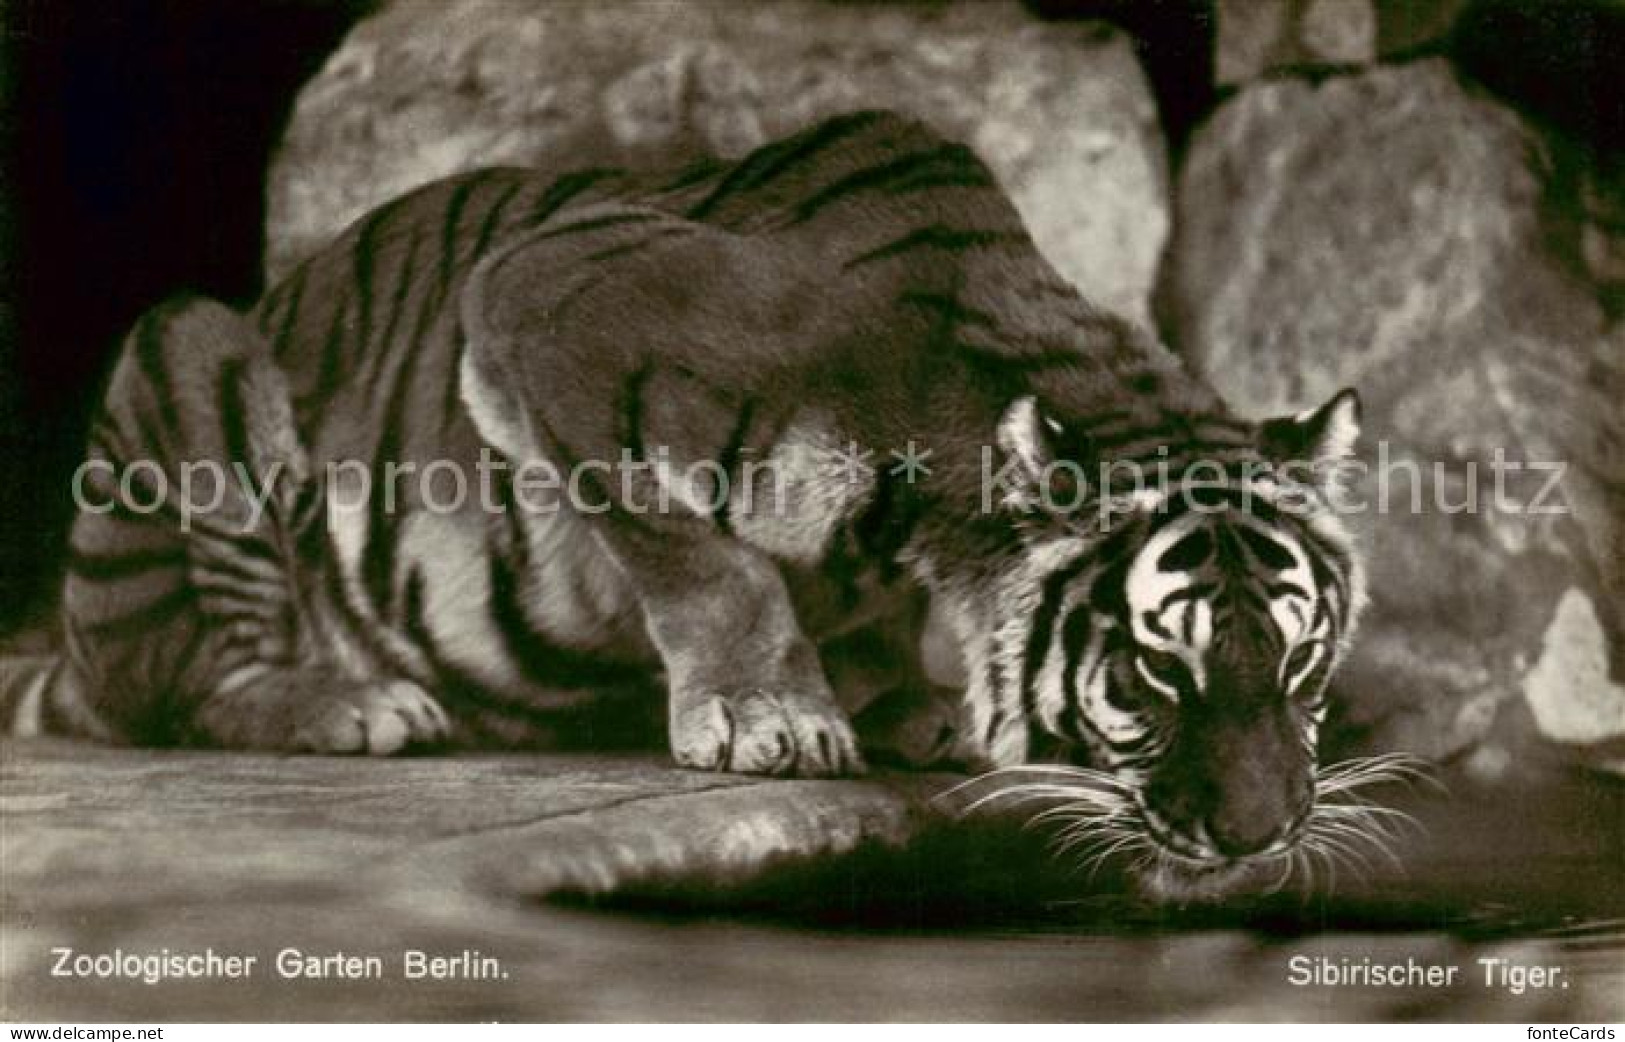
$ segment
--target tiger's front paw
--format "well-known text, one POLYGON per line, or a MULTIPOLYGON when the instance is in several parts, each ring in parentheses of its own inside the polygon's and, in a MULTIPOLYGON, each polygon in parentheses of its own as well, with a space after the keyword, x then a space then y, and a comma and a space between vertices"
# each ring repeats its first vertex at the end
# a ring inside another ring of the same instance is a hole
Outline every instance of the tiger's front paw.
POLYGON ((851 725, 826 690, 809 693, 755 688, 729 692, 717 691, 673 692, 671 716, 671 747, 679 765, 703 769, 807 777, 823 777, 862 773, 865 769, 851 725))
POLYGON ((391 681, 313 697, 302 709, 291 733, 290 748, 294 751, 330 754, 356 753, 378 756, 390 755, 406 749, 443 743, 450 736, 450 722, 440 704, 416 684, 406 681, 391 681))

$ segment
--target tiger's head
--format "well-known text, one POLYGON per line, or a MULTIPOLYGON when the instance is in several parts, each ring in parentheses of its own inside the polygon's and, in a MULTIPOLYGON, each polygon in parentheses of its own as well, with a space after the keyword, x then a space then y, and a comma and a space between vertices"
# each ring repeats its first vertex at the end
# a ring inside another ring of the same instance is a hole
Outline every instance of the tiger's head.
POLYGON ((1092 860, 1127 854, 1142 891, 1165 901, 1213 898, 1285 877, 1314 853, 1345 844, 1360 825, 1343 813, 1352 805, 1325 797, 1354 787, 1354 777, 1317 768, 1317 745, 1327 682, 1346 650, 1364 597, 1359 559, 1331 504, 1328 470, 1351 454, 1359 431, 1358 399, 1346 390, 1316 410, 1258 425, 1223 422, 1169 436, 1145 454, 1133 486, 1119 486, 1120 466, 1079 506, 1057 512, 1035 505, 1047 468, 1078 440, 1030 397, 1012 404, 1000 428, 999 447, 1019 464, 1013 494, 1024 512, 1023 550, 983 605, 982 624, 961 628, 983 634, 983 647, 971 650, 971 728, 987 760, 1003 768, 1045 758, 1046 745, 1088 767, 1055 767, 1024 775, 1039 780, 999 791, 1012 798, 1052 797, 1060 801, 1046 816, 1066 821, 1061 843, 1092 860))

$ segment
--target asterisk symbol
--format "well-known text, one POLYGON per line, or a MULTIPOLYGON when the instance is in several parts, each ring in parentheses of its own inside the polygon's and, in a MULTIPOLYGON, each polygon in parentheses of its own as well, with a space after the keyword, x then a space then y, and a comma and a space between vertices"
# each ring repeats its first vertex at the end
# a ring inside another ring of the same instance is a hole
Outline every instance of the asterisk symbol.
POLYGON ((823 468, 826 473, 840 476, 848 483, 859 483, 873 476, 873 467, 870 462, 873 454, 871 450, 861 447, 854 441, 850 441, 844 445, 826 453, 823 462, 823 468))
POLYGON ((900 475, 910 484, 931 474, 931 469, 925 462, 933 453, 932 449, 919 447, 911 438, 904 451, 891 450, 890 455, 899 462, 890 467, 890 474, 900 475))

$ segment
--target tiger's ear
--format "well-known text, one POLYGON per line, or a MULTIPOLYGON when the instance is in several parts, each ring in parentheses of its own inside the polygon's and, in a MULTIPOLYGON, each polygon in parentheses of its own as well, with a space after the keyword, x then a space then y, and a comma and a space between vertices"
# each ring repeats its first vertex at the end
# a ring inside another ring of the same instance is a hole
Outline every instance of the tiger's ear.
POLYGON ((1273 418, 1261 424, 1259 430, 1259 448, 1265 457, 1278 463, 1313 467, 1319 473, 1353 456, 1360 432, 1361 408, 1359 397, 1352 388, 1344 388, 1318 408, 1287 417, 1273 418))
POLYGON ((1034 396, 1028 395, 1015 400, 1004 410, 997 427, 996 442, 1007 461, 1001 474, 1000 491, 1005 505, 1017 509, 1030 509, 1036 506, 1075 506, 1080 498, 1078 485, 1092 456, 1086 438, 1075 434, 1064 423, 1045 412, 1034 396))

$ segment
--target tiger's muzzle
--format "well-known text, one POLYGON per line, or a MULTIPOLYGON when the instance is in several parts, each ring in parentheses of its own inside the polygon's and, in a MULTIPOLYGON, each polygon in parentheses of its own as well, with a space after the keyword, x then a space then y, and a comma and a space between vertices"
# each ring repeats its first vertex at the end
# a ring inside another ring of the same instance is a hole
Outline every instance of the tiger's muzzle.
POLYGON ((1289 847, 1306 822, 1314 801, 1315 754, 1295 711, 1286 704, 1266 707, 1198 704, 1187 709, 1171 747, 1148 779, 1142 795, 1146 825, 1155 840, 1177 858, 1196 863, 1219 863, 1276 854, 1289 847))

